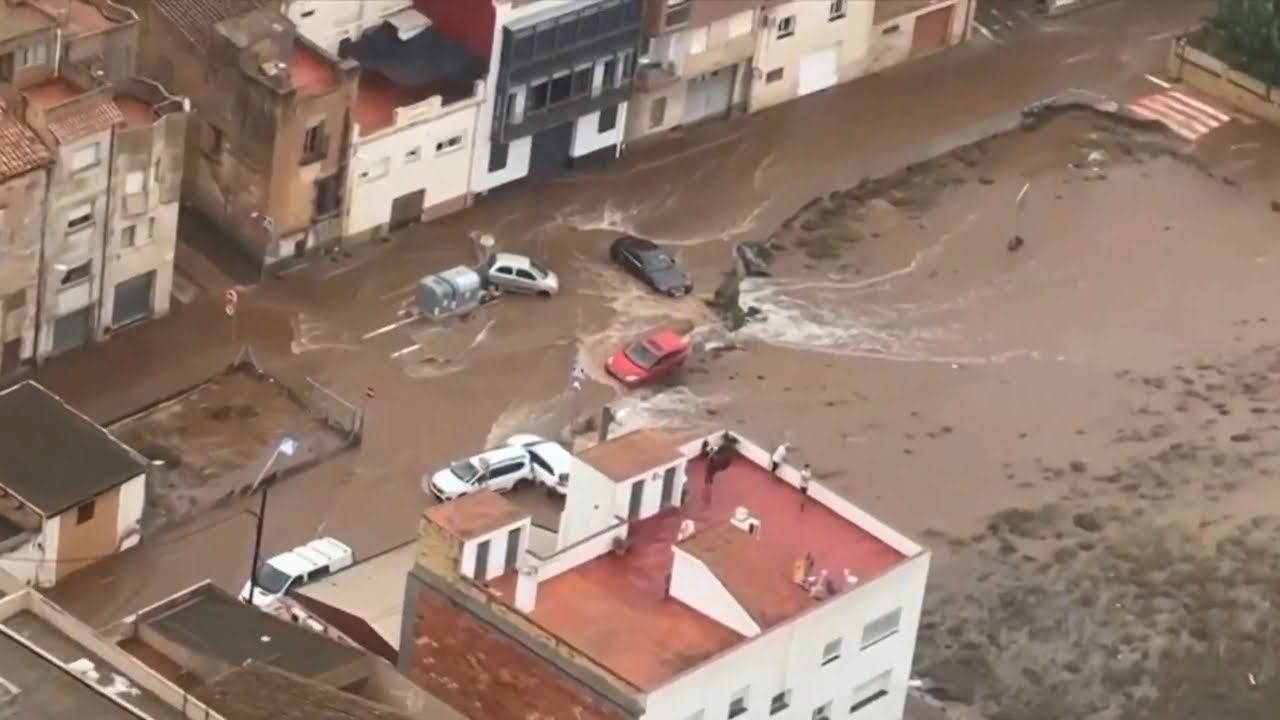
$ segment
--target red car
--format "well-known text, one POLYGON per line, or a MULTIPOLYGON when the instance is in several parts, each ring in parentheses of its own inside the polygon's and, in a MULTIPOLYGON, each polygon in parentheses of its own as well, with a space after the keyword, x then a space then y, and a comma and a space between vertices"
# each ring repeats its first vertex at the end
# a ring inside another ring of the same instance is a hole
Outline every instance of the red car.
POLYGON ((653 331, 625 346, 610 357, 606 363, 607 372, 629 388, 654 382, 667 377, 681 368, 689 355, 690 349, 688 338, 669 325, 653 331))

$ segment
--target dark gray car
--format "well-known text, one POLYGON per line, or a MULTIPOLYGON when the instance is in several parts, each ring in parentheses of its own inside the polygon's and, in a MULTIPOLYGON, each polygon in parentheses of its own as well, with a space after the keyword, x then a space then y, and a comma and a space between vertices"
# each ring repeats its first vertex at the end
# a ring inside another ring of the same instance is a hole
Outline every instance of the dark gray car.
POLYGON ((625 270, 659 293, 673 297, 680 297, 692 292, 693 284, 686 274, 679 268, 669 253, 652 241, 624 234, 613 242, 610 248, 610 258, 625 270))

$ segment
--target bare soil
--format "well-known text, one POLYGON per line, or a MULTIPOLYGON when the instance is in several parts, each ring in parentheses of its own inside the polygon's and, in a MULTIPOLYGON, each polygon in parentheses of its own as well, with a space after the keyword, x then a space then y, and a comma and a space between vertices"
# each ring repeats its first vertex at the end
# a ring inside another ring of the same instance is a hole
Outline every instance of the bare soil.
POLYGON ((234 371, 213 379, 188 394, 114 425, 111 429, 118 438, 154 462, 149 477, 146 523, 149 529, 177 521, 209 508, 246 490, 259 475, 281 438, 288 436, 298 441, 300 450, 292 457, 279 457, 271 468, 279 470, 331 454, 344 445, 345 438, 312 415, 270 376, 247 371, 234 371))

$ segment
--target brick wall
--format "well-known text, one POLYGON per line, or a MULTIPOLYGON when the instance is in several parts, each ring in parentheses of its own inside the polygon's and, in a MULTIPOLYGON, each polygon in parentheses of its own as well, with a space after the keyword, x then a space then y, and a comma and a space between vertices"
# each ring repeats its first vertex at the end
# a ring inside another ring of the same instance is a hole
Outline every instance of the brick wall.
POLYGON ((416 684, 470 717, 486 720, 525 720, 532 717, 542 720, 625 720, 628 716, 618 708, 600 699, 584 685, 565 675, 522 646, 490 628, 429 587, 419 593, 413 621, 416 639, 411 650, 413 657, 407 673, 416 684))

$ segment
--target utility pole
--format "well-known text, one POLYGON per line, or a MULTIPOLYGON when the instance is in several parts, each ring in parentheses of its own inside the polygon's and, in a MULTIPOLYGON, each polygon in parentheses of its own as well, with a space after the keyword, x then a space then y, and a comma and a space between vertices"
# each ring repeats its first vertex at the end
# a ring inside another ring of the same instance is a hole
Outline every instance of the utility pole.
MULTIPOLYGON (((250 571, 249 592, 245 600, 248 604, 254 605, 257 588, 257 571, 260 561, 262 537, 264 528, 269 486, 263 486, 261 490, 260 503, 256 518, 255 536, 250 571)), ((283 437, 265 464, 251 487, 251 492, 257 490, 269 473, 280 454, 291 456, 295 453, 298 447, 297 441, 289 437, 283 437)))

